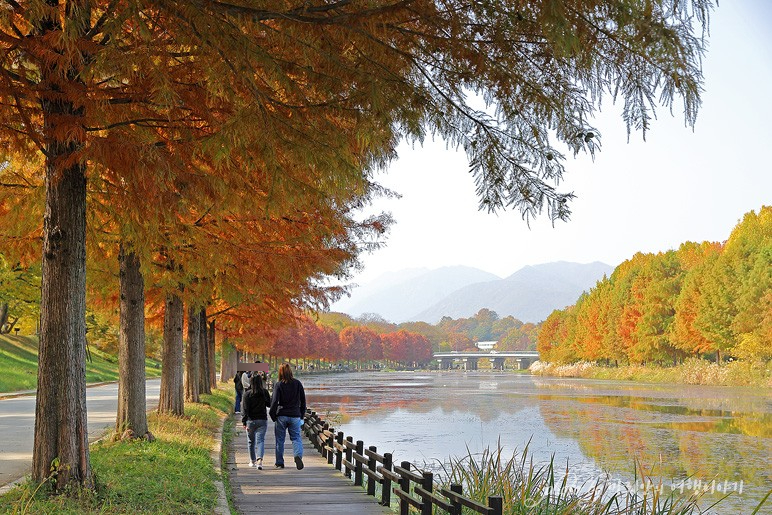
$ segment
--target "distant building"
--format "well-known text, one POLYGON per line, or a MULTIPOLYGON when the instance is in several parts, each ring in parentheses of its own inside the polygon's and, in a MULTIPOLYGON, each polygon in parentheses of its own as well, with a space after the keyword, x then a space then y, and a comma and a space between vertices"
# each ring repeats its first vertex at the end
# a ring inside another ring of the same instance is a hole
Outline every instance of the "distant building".
POLYGON ((490 351, 496 346, 497 342, 498 341, 482 341, 475 344, 479 350, 484 351, 490 351))

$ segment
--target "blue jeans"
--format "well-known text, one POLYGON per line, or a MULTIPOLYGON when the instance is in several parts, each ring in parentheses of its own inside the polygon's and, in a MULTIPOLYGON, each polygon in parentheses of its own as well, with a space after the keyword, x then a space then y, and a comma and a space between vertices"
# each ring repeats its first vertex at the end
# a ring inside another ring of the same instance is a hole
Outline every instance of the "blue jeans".
POLYGON ((303 457, 303 445, 301 435, 302 419, 298 417, 278 416, 275 425, 275 438, 276 464, 284 464, 284 458, 283 458, 286 433, 288 431, 292 442, 293 450, 293 457, 303 457))
POLYGON ((236 397, 234 407, 234 412, 236 413, 240 412, 241 408, 242 392, 244 391, 238 391, 237 389, 236 393, 236 397))
POLYGON ((265 437, 267 429, 267 420, 247 420, 247 434, 248 446, 250 457, 250 461, 254 462, 258 458, 262 459, 264 454, 265 444, 265 437), (257 445, 257 452, 256 454, 255 447, 257 445))

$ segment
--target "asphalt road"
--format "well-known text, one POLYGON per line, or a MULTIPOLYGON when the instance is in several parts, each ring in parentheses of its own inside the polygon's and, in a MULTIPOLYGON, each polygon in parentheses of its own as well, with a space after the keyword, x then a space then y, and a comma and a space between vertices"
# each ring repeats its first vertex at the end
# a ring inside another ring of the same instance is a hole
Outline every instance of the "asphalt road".
MULTIPOLYGON (((35 406, 35 395, 27 395, 18 397, 0 400, 0 487, 29 473, 31 468, 34 432, 35 406)), ((106 429, 114 427, 117 407, 117 383, 87 388, 88 433, 90 441, 100 438, 106 429)), ((147 381, 147 398, 148 410, 157 407, 160 392, 160 378, 147 381)))

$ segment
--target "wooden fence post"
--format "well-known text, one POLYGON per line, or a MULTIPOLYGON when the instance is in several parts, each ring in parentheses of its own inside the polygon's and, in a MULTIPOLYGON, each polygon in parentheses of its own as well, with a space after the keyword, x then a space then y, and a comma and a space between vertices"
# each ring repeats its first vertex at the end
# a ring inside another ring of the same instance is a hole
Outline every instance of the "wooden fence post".
MULTIPOLYGON (((357 459, 355 461, 355 465, 354 486, 362 486, 363 482, 362 462, 357 459)), ((364 442, 360 440, 356 442, 356 447, 355 452, 360 456, 364 456, 364 442)))
MULTIPOLYGON (((449 513, 449 515, 462 515, 462 508, 463 508, 462 504, 452 499, 450 503, 453 509, 449 513)), ((458 484, 450 484, 450 490, 460 495, 461 495, 463 491, 462 489, 462 485, 458 484)))
MULTIPOLYGON (((410 493, 410 479, 407 475, 401 476, 399 483, 399 488, 404 492, 409 495, 410 493)), ((410 506, 408 502, 401 498, 399 504, 400 510, 400 515, 409 515, 409 508, 410 506)), ((402 461, 400 467, 408 471, 409 471, 411 466, 410 462, 402 461)))
MULTIPOLYGON (((352 456, 353 452, 351 448, 346 444, 345 451, 346 459, 350 464, 352 461, 352 456)), ((351 469, 348 467, 344 467, 345 471, 345 476, 350 479, 351 477, 351 469)), ((353 443, 353 436, 348 436, 345 440, 349 443, 353 443)))
MULTIPOLYGON (((392 484, 391 480, 384 475, 383 483, 382 488, 382 496, 381 505, 388 507, 390 506, 391 484, 392 484)), ((384 469, 390 472, 392 471, 393 463, 392 453, 384 453, 383 466, 384 469)))
POLYGON ((326 450, 327 442, 327 438, 324 433, 324 432, 329 430, 329 424, 325 421, 322 426, 322 429, 318 437, 320 451, 323 458, 327 461, 327 448, 326 450))
POLYGON ((329 429, 330 433, 331 433, 327 439, 327 445, 333 450, 329 450, 327 454, 327 463, 332 465, 334 462, 335 453, 334 451, 335 435, 334 428, 330 427, 329 429))
MULTIPOLYGON (((430 472, 423 472, 422 474, 423 478, 421 486, 425 490, 430 493, 433 491, 433 474, 430 472)), ((432 515, 432 506, 431 498, 425 497, 427 498, 422 497, 421 515, 432 515)))
MULTIPOLYGON (((372 476, 368 476, 367 489, 367 494, 374 497, 375 495, 375 480, 372 476)), ((373 472, 376 472, 377 460, 371 456, 368 460, 368 469, 373 472)), ((369 449, 372 453, 377 453, 377 446, 370 446, 369 449)))
MULTIPOLYGON (((336 459, 335 468, 340 472, 342 468, 342 450, 339 448, 337 448, 335 453, 336 455, 336 459)), ((344 436, 343 432, 338 432, 336 437, 336 441, 339 446, 343 444, 344 436)))
POLYGON ((491 510, 489 513, 492 515, 503 515, 503 500, 502 496, 488 496, 488 505, 491 510))

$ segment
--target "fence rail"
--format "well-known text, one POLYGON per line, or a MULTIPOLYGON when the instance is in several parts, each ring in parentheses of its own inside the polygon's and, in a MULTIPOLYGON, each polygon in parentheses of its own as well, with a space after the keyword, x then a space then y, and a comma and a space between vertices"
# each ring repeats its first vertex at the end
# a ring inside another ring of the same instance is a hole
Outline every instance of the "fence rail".
POLYGON ((366 494, 376 498, 377 486, 380 486, 380 505, 391 506, 391 493, 397 497, 400 515, 408 515, 411 505, 423 515, 431 515, 434 507, 453 515, 460 515, 464 506, 476 513, 487 515, 503 515, 503 500, 501 496, 489 496, 487 506, 463 495, 462 486, 458 484, 451 484, 449 488, 435 488, 432 472, 413 469, 410 462, 404 461, 395 467, 391 453, 378 454, 376 446, 371 446, 365 449, 363 440, 354 441, 352 436, 345 436, 343 432, 337 431, 310 409, 305 416, 304 430, 306 435, 317 450, 333 466, 348 478, 353 480, 354 485, 363 486, 366 477, 366 494))

